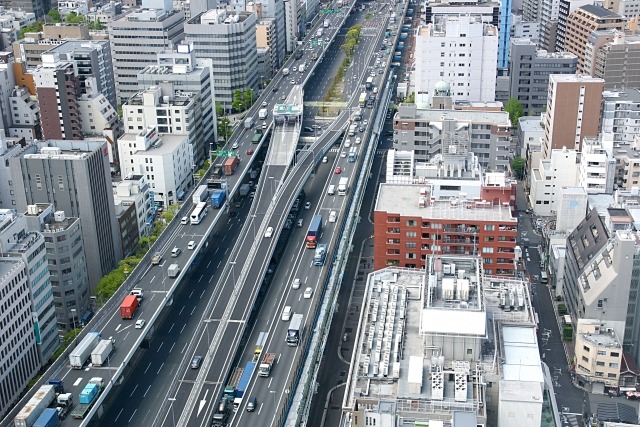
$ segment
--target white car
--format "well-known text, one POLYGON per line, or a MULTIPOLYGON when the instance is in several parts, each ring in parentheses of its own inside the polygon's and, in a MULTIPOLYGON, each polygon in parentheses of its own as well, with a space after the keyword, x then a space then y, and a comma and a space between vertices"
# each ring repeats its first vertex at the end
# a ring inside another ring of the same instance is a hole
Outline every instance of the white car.
POLYGON ((265 232, 264 238, 268 238, 272 237, 273 233, 273 227, 268 227, 265 232))
POLYGON ((326 156, 324 156, 322 161, 323 163, 327 163, 328 161, 328 157, 326 156))
POLYGON ((188 249, 190 250, 194 250, 196 246, 196 242, 194 241, 189 241, 188 245, 188 249))
POLYGON ((362 124, 365 126, 368 124, 368 120, 366 119, 364 119, 362 124))
POLYGON ((189 220, 189 217, 187 216, 183 216, 181 219, 181 224, 187 224, 189 220))
POLYGON ((141 329, 143 328, 145 324, 145 320, 144 319, 140 319, 136 321, 135 325, 135 329, 141 329))
POLYGON ((336 222, 337 216, 337 212, 335 211, 331 211, 329 215, 329 219, 328 221, 332 223, 336 222))
POLYGON ((304 206, 305 211, 306 210, 309 210, 311 206, 311 202, 306 202, 304 206))
POLYGON ((292 313, 292 308, 289 306, 285 306, 282 312, 282 313, 281 317, 282 321, 289 321, 292 313))
POLYGON ((262 103, 262 107, 267 107, 268 105, 267 101, 263 101, 262 103))
POLYGON ((340 156, 341 158, 345 158, 347 157, 347 153, 343 151, 344 152, 341 152, 340 156))
POLYGON ((296 278, 292 283, 292 289, 298 289, 300 288, 300 284, 301 282, 299 278, 296 278))
POLYGON ((305 299, 309 299, 312 297, 313 291, 311 287, 307 287, 309 288, 306 288, 303 294, 303 298, 305 299))
POLYGON ((356 144, 360 144, 361 143, 361 139, 360 137, 356 137, 355 142, 356 144))
POLYGON ((237 142, 235 142, 232 146, 231 148, 235 150, 235 149, 239 148, 239 143, 237 142))
POLYGON ((347 139, 344 144, 345 149, 346 148, 349 148, 351 145, 351 140, 349 139, 347 139))

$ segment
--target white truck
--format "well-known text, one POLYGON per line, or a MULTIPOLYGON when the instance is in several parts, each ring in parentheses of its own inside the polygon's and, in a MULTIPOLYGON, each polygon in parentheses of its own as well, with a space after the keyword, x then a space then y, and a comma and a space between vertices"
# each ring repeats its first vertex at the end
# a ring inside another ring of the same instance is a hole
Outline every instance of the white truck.
POLYGON ((327 244, 318 244, 317 248, 315 250, 314 256, 313 258, 314 266, 323 266, 325 261, 327 250, 327 244))
POLYGON ((259 118, 260 120, 264 120, 266 119, 268 115, 268 110, 265 108, 263 108, 259 110, 259 118))
POLYGON ((180 268, 178 264, 176 263, 170 265, 167 272, 168 272, 168 276, 171 278, 176 278, 180 272, 180 268))
POLYGON ((90 356, 95 347, 97 346, 101 338, 101 334, 97 332, 89 332, 78 345, 69 355, 70 366, 74 369, 82 369, 84 364, 90 356))
POLYGON ((283 68, 282 71, 283 76, 285 76, 289 75, 290 71, 289 68, 283 68))
POLYGON ((115 350, 115 340, 111 339, 107 339, 105 340, 101 340, 92 352, 91 356, 92 366, 103 366, 107 361, 111 355, 115 350))
POLYGON ((208 187, 205 185, 200 185, 194 192, 192 196, 192 200, 193 204, 197 204, 204 201, 208 198, 208 187))
POLYGON ((354 136, 356 132, 357 128, 357 125, 355 124, 351 124, 348 131, 348 136, 354 136))
POLYGON ((43 385, 38 390, 22 409, 14 419, 14 427, 31 427, 42 413, 44 409, 48 407, 54 400, 56 396, 54 385, 43 385))
POLYGON ((324 28, 328 28, 330 24, 330 20, 328 19, 324 19, 323 26, 324 28))
POLYGON ((249 129, 253 126, 254 122, 252 117, 249 117, 245 119, 244 124, 245 129, 249 129))
POLYGON ((276 353, 266 353, 260 365, 259 364, 258 375, 261 377, 269 377, 272 368, 275 362, 276 357, 276 353))
POLYGON ((298 69, 300 73, 304 73, 305 69, 305 65, 304 63, 302 64, 298 67, 298 69))
POLYGON ((338 188, 338 195, 342 196, 346 195, 348 188, 349 177, 343 177, 339 179, 338 188))

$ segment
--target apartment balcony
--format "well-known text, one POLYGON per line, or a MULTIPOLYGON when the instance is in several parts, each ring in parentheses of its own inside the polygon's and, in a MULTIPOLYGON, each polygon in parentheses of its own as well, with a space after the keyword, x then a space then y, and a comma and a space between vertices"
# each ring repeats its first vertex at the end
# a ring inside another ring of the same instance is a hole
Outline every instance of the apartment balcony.
POLYGON ((444 233, 452 233, 471 234, 475 234, 479 232, 478 227, 471 227, 463 225, 459 225, 457 226, 444 226, 443 229, 444 233))
POLYGON ((475 239, 463 238, 452 238, 446 237, 441 240, 442 244, 454 244, 473 245, 477 245, 479 240, 475 239))

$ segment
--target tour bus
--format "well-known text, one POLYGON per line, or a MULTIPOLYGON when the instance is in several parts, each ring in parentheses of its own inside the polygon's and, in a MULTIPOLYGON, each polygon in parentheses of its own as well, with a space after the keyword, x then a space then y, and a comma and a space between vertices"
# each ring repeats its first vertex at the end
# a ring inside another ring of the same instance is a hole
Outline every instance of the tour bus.
POLYGON ((207 215, 208 211, 207 203, 205 202, 201 202, 196 205, 196 206, 192 212, 190 218, 190 223, 193 225, 199 224, 206 215, 207 215))

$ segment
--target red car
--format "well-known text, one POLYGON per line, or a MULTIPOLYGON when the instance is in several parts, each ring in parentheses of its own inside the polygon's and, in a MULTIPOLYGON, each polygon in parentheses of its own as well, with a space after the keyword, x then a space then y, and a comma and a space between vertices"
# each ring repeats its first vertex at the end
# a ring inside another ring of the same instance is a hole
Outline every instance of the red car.
POLYGON ((252 155, 254 152, 254 150, 252 149, 248 149, 246 152, 247 155, 252 155))
POLYGON ((341 167, 339 167, 339 166, 335 168, 335 174, 340 174, 342 170, 341 167))

